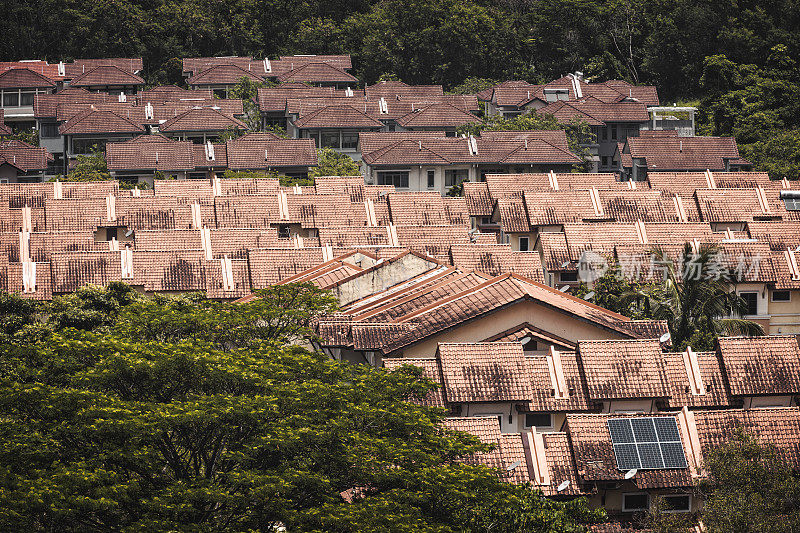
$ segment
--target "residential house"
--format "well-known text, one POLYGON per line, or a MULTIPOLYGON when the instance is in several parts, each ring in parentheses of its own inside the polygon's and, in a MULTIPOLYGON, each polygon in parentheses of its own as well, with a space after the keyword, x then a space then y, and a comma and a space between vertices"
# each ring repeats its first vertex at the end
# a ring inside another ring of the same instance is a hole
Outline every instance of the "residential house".
POLYGON ((638 181, 644 180, 649 172, 701 172, 708 170, 715 172, 729 172, 746 171, 750 169, 751 163, 740 156, 735 139, 731 137, 679 137, 676 130, 647 132, 638 137, 623 140, 618 138, 620 145, 616 147, 613 156, 618 165, 618 171, 627 179, 638 181))
POLYGON ((30 67, 19 67, 0 70, 0 109, 4 114, 4 120, 18 129, 27 129, 35 127, 34 112, 34 101, 37 94, 48 94, 54 92, 57 83, 47 76, 30 67))
POLYGON ((49 165, 53 161, 53 157, 46 149, 34 146, 18 140, 0 140, 0 183, 23 183, 41 181, 49 165))
POLYGON ((358 145, 361 153, 362 171, 368 183, 383 185, 393 185, 398 189, 438 191, 441 195, 463 182, 483 180, 486 174, 546 171, 567 171, 581 160, 569 151, 564 131, 553 132, 489 132, 486 136, 465 138, 447 137, 444 132, 406 132, 360 133, 358 145))
MULTIPOLYGON (((77 88, 83 88, 92 92, 104 92, 113 95, 132 95, 145 86, 144 79, 130 71, 113 64, 104 64, 95 66, 86 70, 69 81, 69 86, 77 88)), ((119 101, 125 101, 122 96, 119 101)))

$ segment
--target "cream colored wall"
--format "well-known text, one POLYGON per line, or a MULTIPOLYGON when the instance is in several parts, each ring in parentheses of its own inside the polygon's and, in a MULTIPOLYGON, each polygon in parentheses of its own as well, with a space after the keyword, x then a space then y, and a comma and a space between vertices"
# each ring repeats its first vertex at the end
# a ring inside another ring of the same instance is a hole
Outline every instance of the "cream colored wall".
POLYGON ((624 335, 608 330, 602 329, 590 323, 582 321, 530 301, 524 301, 433 336, 415 345, 406 348, 401 355, 405 357, 434 357, 438 342, 478 342, 527 322, 539 329, 573 342, 592 339, 621 339, 624 335))
POLYGON ((386 264, 367 274, 362 275, 355 279, 344 283, 335 288, 335 293, 341 306, 376 293, 437 267, 437 264, 423 259, 413 254, 408 254, 402 258, 386 264))
POLYGON ((790 291, 790 302, 772 302, 772 290, 769 290, 768 311, 770 317, 769 334, 800 334, 800 291, 794 290, 790 291))
POLYGON ((621 413, 626 412, 649 413, 657 410, 655 403, 651 400, 618 400, 614 401, 604 401, 601 412, 606 413, 621 413))
MULTIPOLYGON (((659 490, 644 491, 638 488, 632 483, 626 482, 622 488, 604 491, 600 489, 597 494, 589 496, 589 503, 590 507, 595 508, 602 507, 616 514, 622 512, 623 494, 628 493, 632 493, 649 492, 651 507, 657 496, 661 495, 682 494, 682 493, 659 490), (605 502, 603 505, 603 497, 605 494, 605 502)), ((691 512, 699 511, 702 507, 702 500, 693 493, 691 496, 691 512)))

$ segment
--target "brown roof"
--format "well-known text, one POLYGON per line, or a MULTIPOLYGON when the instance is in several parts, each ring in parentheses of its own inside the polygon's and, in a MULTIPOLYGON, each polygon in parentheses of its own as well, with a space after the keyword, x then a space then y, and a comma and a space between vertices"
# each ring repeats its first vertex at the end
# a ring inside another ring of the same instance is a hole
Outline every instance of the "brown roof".
POLYGON ((797 338, 793 336, 768 336, 755 338, 739 337, 720 337, 718 341, 719 351, 732 395, 797 394, 800 390, 800 349, 797 338))
POLYGON ((111 111, 105 111, 89 109, 74 116, 59 127, 59 131, 60 135, 93 134, 100 133, 104 134, 115 133, 144 133, 145 129, 142 125, 126 117, 111 111))
POLYGON ((230 128, 245 130, 247 129, 247 125, 241 121, 231 116, 224 114, 221 110, 210 108, 193 108, 165 121, 159 125, 159 131, 164 132, 186 132, 209 131, 221 131, 230 128))
POLYGON ((22 141, 14 140, 0 140, 0 165, 8 164, 18 169, 23 172, 34 171, 45 171, 49 162, 55 158, 45 149, 31 145, 22 141))
POLYGON ((532 396, 528 369, 520 343, 467 343, 461 344, 439 343, 437 356, 440 362, 447 400, 454 403, 465 402, 528 401, 532 396))
POLYGON ((401 81, 393 80, 388 81, 380 81, 374 84, 364 87, 367 98, 394 97, 399 95, 403 97, 411 97, 444 96, 442 85, 409 85, 401 81))
POLYGON ((666 400, 666 404, 669 409, 680 409, 685 406, 692 408, 703 407, 710 408, 731 406, 731 399, 728 394, 725 379, 720 360, 716 352, 697 352, 696 356, 699 369, 699 379, 703 385, 703 390, 693 391, 692 380, 691 376, 693 372, 686 353, 664 353, 664 357, 670 389, 670 397, 666 400))
POLYGON ((589 397, 587 387, 575 352, 559 352, 567 391, 566 397, 557 397, 554 392, 555 388, 551 375, 546 355, 527 355, 526 360, 529 370, 533 395, 529 410, 542 412, 587 411, 594 409, 589 397))
POLYGON ((6 70, 0 72, 0 88, 39 88, 43 87, 47 88, 56 86, 56 84, 52 79, 29 68, 15 68, 6 70))
POLYGON ((418 128, 423 127, 434 128, 457 127, 466 124, 479 123, 480 119, 476 116, 472 114, 462 110, 451 104, 445 103, 433 104, 416 109, 410 113, 397 119, 397 123, 406 128, 418 128))
POLYGON ((536 111, 539 113, 553 115, 561 122, 567 122, 573 119, 581 119, 592 125, 602 125, 608 123, 624 122, 633 123, 645 122, 649 120, 649 114, 644 103, 636 102, 617 102, 611 103, 602 101, 593 97, 589 97, 584 99, 575 101, 559 101, 551 103, 536 111))
POLYGON ((451 258, 454 266, 464 271, 476 270, 494 276, 508 272, 514 273, 536 281, 543 282, 543 273, 539 254, 535 252, 526 252, 512 251, 509 244, 491 244, 487 245, 469 244, 453 244, 450 249, 451 258))
POLYGON ((107 143, 106 148, 106 159, 109 170, 115 171, 126 170, 178 171, 195 169, 193 143, 170 140, 160 135, 142 135, 129 141, 118 143, 107 143))
POLYGON ((325 107, 304 115, 297 119, 294 123, 296 127, 305 129, 310 128, 340 128, 344 127, 359 128, 380 128, 384 126, 382 122, 366 114, 355 107, 343 104, 325 107))
POLYGON ((659 340, 610 340, 606 341, 578 341, 578 352, 582 366, 586 374, 587 385, 590 398, 598 400, 609 400, 631 398, 665 398, 670 395, 661 347, 659 340))
POLYGON ((358 79, 344 70, 330 63, 324 62, 307 62, 302 65, 292 69, 278 76, 279 82, 309 82, 313 83, 322 82, 337 82, 346 83, 348 82, 357 83, 358 79))
POLYGON ((114 66, 131 73, 139 73, 143 68, 143 62, 142 58, 97 58, 93 59, 77 59, 64 64, 65 74, 65 78, 74 78, 93 68, 100 66, 114 66))
POLYGON ((316 166, 318 162, 315 144, 312 139, 291 139, 269 138, 265 136, 251 136, 247 135, 235 140, 228 141, 226 145, 228 167, 235 170, 240 169, 263 169, 280 167, 311 166, 316 166))
POLYGON ((9 135, 13 132, 12 131, 11 127, 6 125, 4 122, 4 110, 0 108, 0 135, 9 135))
POLYGON ((219 64, 200 71, 187 80, 187 84, 191 86, 214 85, 232 85, 237 83, 244 77, 261 83, 264 79, 262 75, 245 69, 240 66, 231 64, 219 64))
POLYGON ((140 76, 133 74, 130 70, 125 70, 116 65, 98 65, 73 78, 69 85, 76 87, 101 86, 117 86, 121 85, 126 86, 133 85, 137 86, 146 84, 140 76))
POLYGON ((649 135, 637 137, 628 137, 627 142, 628 150, 634 159, 645 158, 648 171, 687 170, 700 170, 711 169, 712 171, 725 170, 725 160, 734 160, 740 158, 736 141, 731 137, 679 137, 666 135, 649 135))
POLYGON ((344 93, 335 91, 334 87, 311 87, 304 84, 296 83, 287 83, 272 87, 258 88, 258 99, 259 109, 263 112, 283 112, 286 110, 287 100, 314 97, 326 97, 331 98, 336 97, 345 98, 344 93))

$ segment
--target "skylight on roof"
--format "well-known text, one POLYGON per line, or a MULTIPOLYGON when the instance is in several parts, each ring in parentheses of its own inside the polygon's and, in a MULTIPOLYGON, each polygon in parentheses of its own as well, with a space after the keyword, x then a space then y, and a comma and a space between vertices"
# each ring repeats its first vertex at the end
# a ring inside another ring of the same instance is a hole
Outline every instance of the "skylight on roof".
POLYGON ((633 469, 646 470, 681 468, 687 468, 687 464, 677 425, 676 419, 672 417, 638 417, 632 418, 608 419, 608 426, 611 436, 618 469, 622 471, 628 471, 633 469))

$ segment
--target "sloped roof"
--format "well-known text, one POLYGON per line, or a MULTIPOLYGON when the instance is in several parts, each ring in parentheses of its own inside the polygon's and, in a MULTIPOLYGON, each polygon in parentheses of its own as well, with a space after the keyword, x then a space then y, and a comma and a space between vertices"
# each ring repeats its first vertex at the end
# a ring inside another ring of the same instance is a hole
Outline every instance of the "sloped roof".
POLYGON ((326 62, 307 62, 307 63, 288 71, 278 76, 279 82, 308 82, 315 83, 326 82, 357 83, 358 79, 344 70, 326 62))
POLYGON ((234 64, 218 64, 202 70, 191 77, 187 80, 187 84, 191 86, 204 85, 213 85, 222 84, 229 85, 236 84, 243 77, 259 82, 264 80, 263 76, 234 64))
POLYGON ((55 87, 56 83, 50 78, 29 68, 14 68, 0 72, 0 88, 46 88, 55 87))
POLYGON ((54 159, 52 155, 44 148, 36 147, 22 141, 14 140, 0 140, 0 165, 4 164, 8 164, 13 166, 24 172, 33 171, 42 171, 46 169, 49 161, 54 159))
POLYGON ((85 134, 104 133, 144 133, 145 130, 143 126, 123 116, 111 111, 104 111, 92 109, 88 109, 83 112, 79 113, 68 120, 59 127, 59 134, 64 135, 85 134))
POLYGON ((755 338, 741 337, 721 337, 718 341, 719 351, 730 386, 731 395, 796 394, 800 391, 800 349, 797 338, 793 336, 768 336, 755 338))
POLYGON ((590 341, 579 341, 577 351, 585 372, 590 398, 597 400, 609 400, 631 398, 665 398, 669 396, 669 389, 664 364, 661 346, 658 340, 622 340, 590 341))
POLYGON ((342 104, 344 105, 333 105, 322 108, 302 116, 295 121, 295 126, 299 128, 340 128, 344 127, 355 128, 380 128, 384 126, 382 122, 369 116, 355 107, 342 104))
POLYGON ((627 141, 628 148, 633 159, 645 159, 648 171, 689 170, 701 171, 707 169, 714 171, 725 170, 725 160, 735 160, 740 158, 739 152, 735 139, 731 137, 678 137, 671 135, 649 135, 637 137, 629 137, 627 141))
POLYGON ((134 85, 144 85, 145 83, 141 77, 119 67, 115 65, 99 65, 75 77, 69 84, 74 87, 101 86, 134 85))
POLYGON ((480 119, 471 113, 464 111, 449 103, 440 103, 430 105, 416 109, 410 113, 397 119, 397 123, 402 126, 408 128, 430 127, 435 128, 444 128, 457 127, 466 124, 479 123, 480 119))
POLYGON ((448 401, 453 403, 462 402, 525 401, 530 399, 532 394, 528 369, 520 343, 467 343, 461 344, 439 343, 437 356, 441 365, 443 380, 448 401))
POLYGON ((163 132, 206 131, 220 131, 231 128, 246 130, 248 126, 243 122, 231 116, 225 114, 220 110, 206 107, 204 108, 192 108, 166 121, 159 125, 159 131, 163 132))
POLYGON ((107 143, 106 148, 106 159, 109 170, 149 170, 172 171, 191 170, 195 169, 193 144, 189 142, 174 141, 159 135, 142 135, 129 141, 118 143, 107 143))

